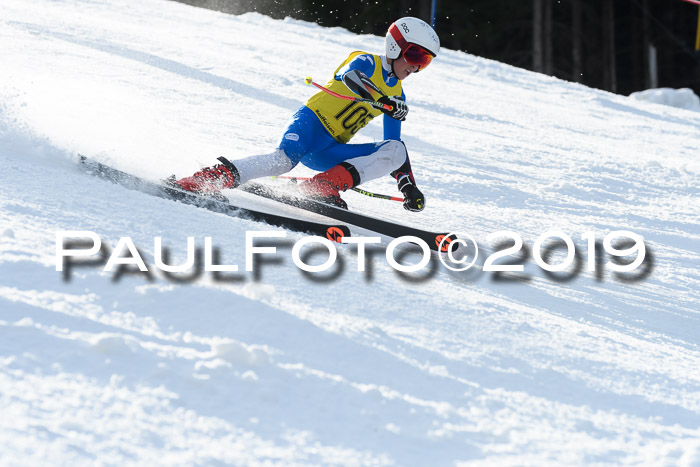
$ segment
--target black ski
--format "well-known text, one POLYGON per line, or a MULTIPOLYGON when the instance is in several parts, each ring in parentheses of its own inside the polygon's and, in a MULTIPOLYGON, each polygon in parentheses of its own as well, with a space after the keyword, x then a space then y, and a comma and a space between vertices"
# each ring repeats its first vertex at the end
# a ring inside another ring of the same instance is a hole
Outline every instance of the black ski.
MULTIPOLYGON (((391 237, 414 236, 423 240, 435 251, 447 251, 450 244, 456 237, 447 233, 434 232, 416 228, 365 215, 326 204, 306 198, 302 196, 284 192, 255 182, 249 182, 239 187, 244 191, 293 206, 334 219, 340 222, 347 223, 391 237), (447 241, 443 239, 447 236, 447 241)), ((459 243, 455 243, 453 251, 457 249, 459 243)))
POLYGON ((339 243, 341 238, 351 236, 349 228, 344 225, 334 225, 318 223, 264 212, 233 205, 226 201, 200 195, 180 189, 141 178, 119 170, 81 155, 79 160, 89 173, 129 189, 138 191, 162 198, 177 201, 215 212, 237 217, 245 218, 294 231, 303 232, 324 237, 339 243))

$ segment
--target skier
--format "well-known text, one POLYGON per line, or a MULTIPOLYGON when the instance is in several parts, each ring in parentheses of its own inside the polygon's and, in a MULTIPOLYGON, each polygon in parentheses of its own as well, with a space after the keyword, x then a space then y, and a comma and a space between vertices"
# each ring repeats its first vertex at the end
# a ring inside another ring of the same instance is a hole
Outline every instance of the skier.
POLYGON ((422 20, 412 17, 404 17, 391 24, 385 38, 386 56, 381 56, 359 51, 353 52, 336 70, 333 79, 324 87, 339 94, 347 95, 349 89, 362 97, 375 99, 386 107, 378 109, 367 104, 340 99, 322 91, 314 95, 292 116, 276 150, 268 154, 252 156, 232 162, 222 157, 218 158, 221 163, 201 170, 191 176, 174 181, 183 189, 200 193, 209 193, 228 188, 234 188, 252 179, 283 174, 291 170, 300 162, 310 168, 321 172, 298 187, 307 196, 342 207, 347 208, 339 193, 371 180, 389 174, 394 177, 403 196, 405 210, 422 211, 425 205, 425 199, 421 191, 417 188, 406 149, 400 138, 401 122, 405 120, 408 110, 401 82, 409 76, 427 67, 440 50, 439 39, 434 30, 422 20), (367 122, 383 112, 384 140, 376 143, 346 144, 367 122))

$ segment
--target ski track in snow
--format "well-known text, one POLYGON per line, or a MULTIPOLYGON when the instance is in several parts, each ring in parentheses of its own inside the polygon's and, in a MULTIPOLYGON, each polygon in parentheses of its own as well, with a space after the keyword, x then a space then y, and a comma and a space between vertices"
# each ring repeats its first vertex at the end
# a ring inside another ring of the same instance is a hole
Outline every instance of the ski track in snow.
MULTIPOLYGON (((344 268, 337 279, 321 282, 307 279, 291 262, 290 245, 304 235, 291 232, 279 245, 279 263, 262 265, 257 275, 241 272, 218 282, 206 274, 189 284, 131 275, 117 277, 94 267, 75 268, 67 281, 55 269, 55 236, 57 230, 92 230, 113 247, 121 236, 130 236, 152 266, 154 236, 173 248, 173 263, 183 262, 186 236, 213 237, 227 264, 244 265, 245 231, 272 228, 126 190, 80 172, 75 161, 79 152, 148 179, 188 174, 224 154, 233 159, 273 149, 288 117, 312 92, 301 79, 325 80, 350 50, 382 51, 383 39, 292 20, 277 21, 255 14, 230 16, 167 1, 4 0, 0 9, 0 185, 0 464, 95 463, 422 465, 663 464, 700 465, 699 187, 700 115, 603 92, 446 49, 430 68, 404 83, 411 111, 403 132, 428 209, 413 215, 398 206, 347 193, 350 207, 413 225, 470 233, 485 247, 487 234, 505 229, 519 233, 530 247, 540 234, 555 227, 570 234, 580 248, 584 231, 630 230, 643 236, 653 258, 651 273, 640 281, 626 282, 607 270, 600 281, 584 270, 570 282, 553 281, 528 260, 526 282, 496 282, 490 272, 450 273, 440 267, 430 280, 412 281, 399 277, 377 253, 368 274, 357 272, 357 256, 351 247, 338 247, 344 268)), ((355 141, 379 141, 382 126, 374 122, 355 141)), ((368 190, 394 192, 389 179, 368 183, 368 190)), ((232 193, 231 199, 267 205, 244 194, 232 193)))

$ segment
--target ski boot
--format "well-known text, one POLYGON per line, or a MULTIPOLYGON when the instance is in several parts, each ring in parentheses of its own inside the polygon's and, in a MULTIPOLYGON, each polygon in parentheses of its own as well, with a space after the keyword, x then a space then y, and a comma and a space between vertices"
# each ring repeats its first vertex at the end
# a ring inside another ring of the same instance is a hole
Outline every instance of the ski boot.
POLYGON ((309 198, 344 209, 348 209, 346 202, 341 198, 340 193, 352 188, 359 183, 359 174, 353 165, 344 162, 330 169, 315 176, 309 180, 300 184, 299 191, 309 198))
POLYGON ((168 192, 175 198, 180 199, 186 197, 188 193, 184 193, 187 191, 192 194, 206 198, 212 199, 220 202, 229 203, 229 199, 220 191, 215 189, 207 192, 201 192, 189 190, 185 190, 180 184, 178 184, 176 176, 174 174, 160 181, 162 184, 169 188, 175 189, 168 192))
POLYGON ((209 197, 219 198, 224 197, 220 192, 222 189, 235 188, 240 184, 240 177, 238 171, 234 165, 224 157, 217 158, 221 163, 213 166, 204 168, 190 176, 177 180, 168 180, 167 183, 173 183, 179 188, 199 194, 204 195, 215 193, 219 193, 209 197))

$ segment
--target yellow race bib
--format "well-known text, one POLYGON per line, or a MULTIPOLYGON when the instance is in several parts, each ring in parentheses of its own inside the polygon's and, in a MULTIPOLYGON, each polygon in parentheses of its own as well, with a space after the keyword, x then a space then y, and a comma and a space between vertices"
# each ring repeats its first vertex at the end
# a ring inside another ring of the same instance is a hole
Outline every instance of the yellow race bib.
MULTIPOLYGON (((308 100, 305 105, 313 111, 327 130, 338 142, 346 143, 362 128, 368 124, 370 120, 383 112, 365 103, 354 102, 335 97, 323 91, 319 91, 308 100)), ((397 80, 397 84, 391 87, 384 82, 382 71, 381 57, 377 55, 372 55, 374 62, 374 70, 369 79, 388 96, 400 96, 402 92, 401 80, 397 80)), ((336 80, 335 76, 339 70, 359 55, 371 55, 361 51, 355 51, 335 70, 333 79, 327 83, 324 87, 339 94, 352 97, 358 97, 346 87, 342 81, 336 80)))

